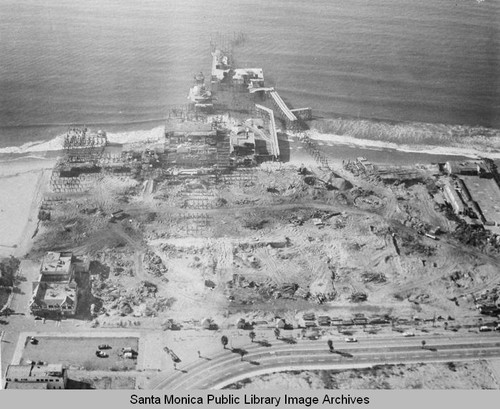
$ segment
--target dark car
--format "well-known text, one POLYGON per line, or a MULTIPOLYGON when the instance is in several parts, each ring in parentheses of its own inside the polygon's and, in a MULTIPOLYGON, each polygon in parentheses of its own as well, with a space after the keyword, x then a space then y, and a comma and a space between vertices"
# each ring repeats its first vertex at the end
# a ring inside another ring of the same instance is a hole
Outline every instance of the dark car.
POLYGON ((100 358, 106 358, 110 356, 106 353, 100 350, 99 350, 97 351, 96 352, 96 356, 100 358))
POLYGON ((34 337, 30 337, 30 343, 33 345, 37 345, 39 343, 38 339, 37 339, 34 337))
POLYGON ((99 350, 104 350, 113 348, 110 345, 106 344, 100 344, 98 347, 99 350))

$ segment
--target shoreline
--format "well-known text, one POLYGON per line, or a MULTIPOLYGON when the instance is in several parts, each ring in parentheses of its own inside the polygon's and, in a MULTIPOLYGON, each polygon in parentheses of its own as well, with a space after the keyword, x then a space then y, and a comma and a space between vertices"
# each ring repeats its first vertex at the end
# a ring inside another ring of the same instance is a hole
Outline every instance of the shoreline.
MULTIPOLYGON (((312 119, 309 124, 311 129, 303 132, 308 132, 313 139, 321 139, 340 144, 373 149, 381 149, 396 150, 408 153, 424 153, 438 155, 442 154, 472 157, 485 156, 495 159, 500 159, 500 129, 471 125, 467 125, 405 121, 395 121, 372 118, 353 118, 341 116, 312 119)), ((108 128, 102 128, 107 134, 108 142, 112 144, 126 144, 158 141, 164 136, 164 123, 151 123, 147 127, 148 121, 140 121, 134 125, 145 125, 131 128, 127 127, 119 127, 115 124, 108 128)), ((27 141, 18 145, 0 147, 0 161, 4 161, 14 156, 23 157, 30 154, 36 156, 52 154, 63 149, 63 144, 66 131, 62 130, 56 134, 51 134, 49 139, 42 139, 27 141)), ((101 125, 91 125, 91 129, 96 131, 101 125)), ((301 132, 284 132, 292 135, 301 132)))
MULTIPOLYGON (((298 138, 305 133, 311 139, 356 148, 379 150, 394 151, 410 153, 436 155, 461 156, 476 159, 484 157, 494 160, 500 160, 500 149, 489 148, 481 149, 473 147, 448 146, 444 144, 417 144, 399 143, 381 140, 364 139, 347 135, 340 135, 332 133, 323 133, 316 129, 311 129, 303 132, 284 131, 285 135, 298 138)), ((0 149, 0 164, 30 161, 53 161, 63 152, 61 136, 49 141, 27 143, 21 146, 4 148, 0 149)), ((151 143, 158 142, 163 136, 163 127, 157 127, 147 130, 135 131, 131 133, 126 132, 108 135, 109 144, 120 146, 131 144, 151 143)))
MULTIPOLYGON (((304 133, 311 139, 319 141, 327 141, 334 144, 345 145, 355 148, 361 148, 379 150, 393 150, 407 153, 411 153, 435 155, 442 155, 465 156, 473 159, 477 159, 481 157, 486 157, 492 159, 500 159, 500 151, 489 152, 471 148, 452 147, 435 145, 421 144, 423 145, 413 144, 399 144, 392 142, 381 141, 365 139, 361 139, 350 136, 320 133, 316 130, 311 130, 304 133)), ((299 134, 291 134, 294 136, 299 136, 299 134)))

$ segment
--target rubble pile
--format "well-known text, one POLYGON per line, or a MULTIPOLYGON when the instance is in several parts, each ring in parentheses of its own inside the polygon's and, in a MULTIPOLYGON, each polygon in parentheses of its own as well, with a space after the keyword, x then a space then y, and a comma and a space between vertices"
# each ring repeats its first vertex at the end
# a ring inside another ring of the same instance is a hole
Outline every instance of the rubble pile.
POLYGON ((467 288, 473 283, 474 279, 470 272, 454 271, 450 276, 446 277, 444 277, 445 280, 449 280, 453 283, 455 287, 462 288, 467 288))
POLYGON ((353 302, 362 302, 366 301, 368 297, 366 293, 358 291, 356 291, 350 296, 350 300, 353 302))
POLYGON ((388 280, 387 279, 384 273, 380 272, 365 272, 361 274, 362 279, 364 283, 374 283, 378 284, 380 283, 384 283, 388 280))
POLYGON ((151 251, 147 251, 144 257, 144 262, 146 267, 146 271, 150 274, 156 277, 163 277, 168 271, 168 270, 163 263, 162 259, 158 255, 151 251))
POLYGON ((272 195, 289 197, 292 196, 299 195, 303 192, 307 191, 308 187, 301 175, 297 174, 297 172, 292 172, 284 166, 284 168, 273 171, 267 169, 259 173, 257 181, 258 181, 258 187, 262 189, 262 191, 272 195))
POLYGON ((418 293, 420 294, 412 294, 408 297, 408 301, 415 304, 422 304, 429 303, 430 301, 430 297, 428 294, 422 293, 418 293))
POLYGON ((272 298, 276 299, 280 298, 293 299, 301 298, 306 299, 310 296, 310 292, 301 287, 296 283, 292 282, 284 283, 280 285, 276 284, 271 278, 267 278, 265 281, 259 282, 252 280, 247 280, 244 276, 237 274, 233 274, 233 278, 231 282, 228 283, 228 287, 231 288, 254 289, 262 296, 265 298, 272 298))
POLYGON ((341 212, 334 211, 318 210, 304 210, 306 209, 296 211, 290 215, 287 215, 285 219, 287 221, 294 226, 302 226, 306 221, 312 220, 314 224, 324 223, 328 220, 332 219, 335 224, 337 219, 342 219, 343 215, 341 212), (335 216, 339 216, 338 218, 335 216))
POLYGON ((108 314, 113 313, 123 316, 134 314, 138 316, 143 315, 150 316, 155 314, 155 311, 163 311, 173 304, 174 300, 161 297, 157 297, 158 289, 156 285, 148 281, 142 281, 132 288, 127 289, 122 284, 118 283, 111 279, 104 279, 97 278, 93 280, 93 295, 101 300, 105 306, 102 310, 108 314), (136 313, 135 310, 144 312, 136 313))
POLYGON ((500 286, 498 285, 490 289, 487 289, 483 291, 475 296, 476 307, 479 311, 482 314, 494 316, 498 316, 500 313, 500 286))
POLYGON ((107 250, 100 252, 96 254, 96 260, 104 266, 109 266, 109 272, 114 276, 124 276, 122 275, 132 276, 134 275, 133 268, 134 264, 132 259, 133 253, 131 252, 118 252, 112 249, 107 249, 107 250))
POLYGON ((352 184, 350 182, 345 179, 341 177, 331 177, 328 182, 333 188, 337 190, 344 191, 348 190, 352 188, 352 184))
POLYGON ((310 298, 321 304, 325 302, 334 300, 337 296, 337 292, 334 287, 333 282, 334 276, 330 273, 325 273, 312 282, 309 289, 310 294, 310 298))
POLYGON ((111 303, 115 301, 127 292, 126 291, 121 284, 115 283, 110 279, 101 280, 97 279, 93 281, 92 292, 95 297, 101 299, 105 303, 111 303))
POLYGON ((404 248, 404 254, 407 255, 417 254, 426 256, 427 257, 432 257, 436 252, 436 248, 433 246, 426 245, 422 243, 420 237, 414 235, 407 234, 400 236, 403 250, 404 248))

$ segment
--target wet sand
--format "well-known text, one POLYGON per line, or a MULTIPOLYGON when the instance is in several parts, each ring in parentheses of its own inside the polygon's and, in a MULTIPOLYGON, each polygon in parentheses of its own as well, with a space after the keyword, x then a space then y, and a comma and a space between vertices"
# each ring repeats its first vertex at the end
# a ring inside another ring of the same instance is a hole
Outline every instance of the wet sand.
POLYGON ((412 145, 398 144, 390 142, 364 139, 360 139, 343 135, 325 134, 312 130, 307 132, 309 138, 319 141, 323 141, 343 145, 347 145, 356 147, 380 150, 385 149, 396 150, 402 152, 423 154, 436 155, 450 155, 463 156, 473 158, 486 157, 495 160, 500 159, 500 152, 493 150, 486 151, 474 149, 469 147, 454 147, 440 146, 420 145, 416 144, 412 145))

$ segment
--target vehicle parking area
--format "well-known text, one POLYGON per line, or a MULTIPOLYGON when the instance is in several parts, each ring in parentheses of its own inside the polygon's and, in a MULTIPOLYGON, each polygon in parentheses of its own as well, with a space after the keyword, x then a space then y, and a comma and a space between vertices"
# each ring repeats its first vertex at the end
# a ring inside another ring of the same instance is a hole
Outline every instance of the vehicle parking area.
POLYGON ((114 338, 106 337, 68 337, 36 336, 38 343, 34 345, 30 343, 30 337, 26 338, 21 360, 20 364, 25 364, 29 361, 42 362, 53 364, 60 363, 70 368, 86 370, 117 371, 132 370, 136 369, 137 359, 123 357, 122 348, 131 348, 138 353, 139 340, 135 337, 118 337, 114 338), (103 350, 110 357, 102 358, 96 356, 96 352, 100 344, 108 344, 112 348, 103 350))

